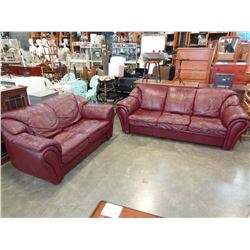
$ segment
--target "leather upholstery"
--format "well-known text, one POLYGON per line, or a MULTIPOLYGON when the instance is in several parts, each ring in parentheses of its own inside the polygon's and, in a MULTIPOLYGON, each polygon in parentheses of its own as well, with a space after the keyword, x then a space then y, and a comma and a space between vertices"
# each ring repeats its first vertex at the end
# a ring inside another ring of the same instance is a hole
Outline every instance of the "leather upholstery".
POLYGON ((212 89, 206 88, 208 89, 204 88, 202 89, 198 89, 196 94, 196 98, 195 98, 193 115, 197 116, 218 117, 219 117, 220 113, 220 108, 225 100, 229 97, 236 94, 232 90, 224 89, 215 89, 217 88, 212 89))
POLYGON ((49 137, 54 135, 62 131, 62 129, 59 124, 59 120, 54 111, 48 106, 44 104, 40 103, 34 106, 30 106, 17 110, 14 112, 8 112, 3 114, 1 118, 7 118, 16 120, 21 122, 27 126, 30 134, 31 133, 32 133, 38 136, 45 137, 49 137))
POLYGON ((188 128, 188 130, 194 132, 198 134, 203 134, 211 136, 225 136, 227 130, 226 127, 223 126, 221 120, 217 118, 203 117, 192 116, 191 118, 191 122, 188 128))
POLYGON ((51 98, 42 103, 11 111, 3 114, 1 118, 3 136, 8 153, 13 164, 16 168, 24 172, 43 179, 55 184, 60 183, 66 173, 100 145, 102 143, 112 137, 114 115, 114 111, 112 105, 94 105, 87 102, 85 98, 75 97, 72 93, 51 98))
POLYGON ((135 125, 138 126, 143 126, 156 127, 157 123, 158 120, 161 114, 161 111, 149 110, 147 110, 139 108, 133 114, 129 116, 129 124, 135 125))
POLYGON ((89 143, 87 134, 77 133, 70 132, 66 131, 64 131, 53 137, 53 140, 57 142, 61 145, 62 149, 62 161, 65 165, 67 163, 75 157, 82 152, 82 150, 86 148, 87 147, 89 143))
POLYGON ((146 87, 144 85, 140 85, 139 87, 142 93, 141 107, 142 109, 157 110, 159 111, 163 109, 163 104, 164 106, 165 99, 167 92, 167 88, 163 87, 165 86, 158 85, 160 86, 154 85, 150 85, 146 87))
POLYGON ((126 133, 137 133, 198 143, 219 146, 227 150, 232 149, 242 134, 247 130, 249 123, 247 115, 240 106, 238 98, 235 92, 225 89, 202 88, 202 89, 182 87, 173 87, 161 85, 137 84, 136 88, 130 93, 130 96, 118 102, 116 111, 121 122, 122 130, 126 133))
POLYGON ((164 110, 168 112, 173 112, 183 114, 192 114, 193 109, 194 99, 196 93, 196 89, 192 88, 186 88, 172 87, 174 88, 169 88, 165 104, 165 106, 164 110))
POLYGON ((52 99, 45 100, 43 103, 48 105, 55 112, 59 122, 60 126, 60 127, 64 128, 80 120, 81 116, 77 101, 74 95, 72 94, 67 94, 66 97, 62 95, 59 95, 52 99))
POLYGON ((65 129, 65 131, 74 133, 78 134, 82 134, 87 135, 88 139, 92 142, 96 140, 99 137, 103 135, 108 131, 109 127, 109 122, 107 121, 93 120, 89 120, 81 119, 80 121, 76 123, 65 129))
POLYGON ((175 114, 176 113, 163 112, 161 116, 159 117, 158 121, 158 125, 157 127, 164 129, 180 131, 186 131, 190 122, 190 117, 189 115, 175 114))

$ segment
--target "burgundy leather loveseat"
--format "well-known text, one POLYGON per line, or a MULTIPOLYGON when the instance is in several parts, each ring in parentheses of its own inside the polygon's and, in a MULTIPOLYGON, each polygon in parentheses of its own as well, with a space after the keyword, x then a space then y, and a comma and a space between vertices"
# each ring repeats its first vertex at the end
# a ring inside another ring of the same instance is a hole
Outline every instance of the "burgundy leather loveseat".
POLYGON ((154 136, 217 146, 222 147, 227 150, 232 149, 243 132, 247 130, 248 124, 248 117, 239 104, 238 98, 235 92, 225 89, 205 88, 201 89, 184 87, 171 87, 162 85, 138 84, 134 90, 130 94, 130 96, 118 102, 116 111, 121 123, 123 132, 128 133, 137 133, 154 136))
POLYGON ((112 137, 114 114, 114 108, 110 105, 98 105, 90 103, 83 98, 72 94, 66 94, 51 98, 41 103, 2 114, 1 122, 3 137, 11 161, 17 169, 55 184, 60 183, 66 173, 93 151, 102 143, 112 137))

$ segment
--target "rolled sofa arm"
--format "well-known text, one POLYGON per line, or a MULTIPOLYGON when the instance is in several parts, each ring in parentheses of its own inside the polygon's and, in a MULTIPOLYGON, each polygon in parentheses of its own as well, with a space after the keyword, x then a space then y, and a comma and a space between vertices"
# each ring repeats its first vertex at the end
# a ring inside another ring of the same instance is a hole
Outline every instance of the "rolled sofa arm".
POLYGON ((117 105, 116 112, 120 120, 123 132, 125 133, 129 133, 129 129, 128 116, 131 114, 140 107, 140 104, 138 99, 132 96, 130 96, 118 102, 117 105))
POLYGON ((59 143, 51 139, 43 138, 25 133, 14 135, 3 129, 3 137, 8 154, 13 165, 18 169, 24 172, 37 177, 41 178, 54 184, 60 183, 64 175, 62 167, 61 146, 59 143))
POLYGON ((114 108, 110 105, 106 104, 102 105, 103 104, 96 104, 88 103, 84 105, 83 106, 81 112, 82 116, 85 118, 92 119, 96 119, 112 121, 114 117, 114 108))
POLYGON ((234 121, 239 120, 237 119, 242 119, 246 121, 247 122, 249 121, 249 117, 247 113, 243 110, 241 106, 237 105, 238 106, 230 106, 226 108, 222 114, 222 120, 223 124, 227 127, 234 121))
POLYGON ((249 119, 250 119, 246 112, 238 105, 239 106, 231 106, 225 109, 222 115, 222 122, 227 128, 227 132, 224 143, 223 148, 227 150, 232 150, 235 145, 238 139, 240 139, 241 134, 245 132, 248 129, 249 125, 249 119))

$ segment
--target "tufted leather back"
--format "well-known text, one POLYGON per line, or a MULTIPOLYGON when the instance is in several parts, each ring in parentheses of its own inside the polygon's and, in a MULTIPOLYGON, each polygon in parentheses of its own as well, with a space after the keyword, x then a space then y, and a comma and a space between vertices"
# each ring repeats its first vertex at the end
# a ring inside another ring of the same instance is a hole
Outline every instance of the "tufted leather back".
POLYGON ((169 87, 164 109, 164 111, 177 113, 184 114, 192 114, 193 110, 193 106, 195 95, 197 90, 195 88, 175 87, 169 87))
POLYGON ((67 127, 81 119, 81 115, 79 106, 84 106, 87 102, 84 98, 76 97, 72 94, 67 94, 65 95, 60 95, 49 99, 41 103, 34 105, 15 110, 2 114, 2 119, 11 119, 16 121, 16 123, 11 122, 12 126, 16 126, 16 129, 9 130, 9 132, 14 131, 20 131, 20 122, 26 125, 23 129, 23 131, 43 137, 50 137, 61 132, 63 128, 67 127))
POLYGON ((226 100, 231 96, 235 95, 235 92, 231 90, 214 88, 214 89, 205 88, 203 89, 198 89, 197 92, 194 105, 193 115, 200 116, 215 117, 219 117, 220 113, 221 107, 226 100))
POLYGON ((21 122, 25 124, 27 129, 26 128, 27 132, 43 137, 49 137, 54 135, 58 133, 62 130, 60 126, 59 125, 59 120, 53 110, 45 104, 40 103, 35 105, 34 105, 22 108, 22 109, 12 111, 5 113, 2 115, 2 119, 12 119, 21 122))
POLYGON ((237 105, 239 102, 237 94, 234 91, 226 89, 210 88, 200 88, 200 89, 188 87, 173 87, 161 85, 145 84, 138 84, 130 94, 130 95, 138 99, 142 109, 155 110, 159 110, 176 113, 199 116, 214 117, 220 117, 222 113, 228 106, 237 105))
POLYGON ((62 128, 68 127, 70 125, 80 120, 81 116, 76 97, 72 94, 67 94, 65 95, 60 95, 53 98, 51 98, 43 102, 45 104, 49 106, 55 113, 59 120, 59 123, 62 128))
POLYGON ((151 110, 162 110, 164 105, 167 92, 168 89, 165 86, 159 85, 142 84, 138 85, 138 87, 141 91, 141 108, 151 110))

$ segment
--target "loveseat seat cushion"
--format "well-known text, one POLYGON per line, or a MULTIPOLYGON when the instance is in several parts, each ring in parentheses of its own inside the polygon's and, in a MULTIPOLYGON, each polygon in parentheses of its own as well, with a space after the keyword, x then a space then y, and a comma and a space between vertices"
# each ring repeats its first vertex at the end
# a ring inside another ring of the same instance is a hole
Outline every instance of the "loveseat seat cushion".
POLYGON ((188 130, 195 133, 207 135, 212 136, 220 137, 224 137, 225 136, 227 131, 226 127, 224 127, 220 119, 216 118, 215 118, 192 116, 191 119, 190 126, 189 124, 188 130))
POLYGON ((62 161, 64 165, 73 159, 83 151, 89 144, 88 138, 87 134, 77 133, 65 131, 63 131, 52 138, 56 141, 61 145, 62 151, 62 161))
POLYGON ((59 125, 59 121, 53 109, 42 103, 37 104, 29 106, 16 110, 11 111, 3 114, 2 117, 3 118, 11 119, 22 122, 26 125, 26 129, 28 133, 43 137, 50 137, 62 131, 61 127, 59 125))
POLYGON ((94 120, 89 120, 81 119, 81 120, 65 129, 64 131, 75 133, 77 133, 86 134, 90 142, 94 142, 95 140, 99 138, 108 131, 109 127, 109 123, 108 121, 94 120))
POLYGON ((193 111, 193 105, 196 92, 196 88, 189 88, 173 87, 169 87, 165 104, 164 110, 168 112, 172 112, 177 113, 190 115, 193 111))
POLYGON ((203 88, 205 89, 198 89, 196 95, 194 104, 194 108, 193 115, 196 116, 217 117, 219 117, 222 104, 226 101, 227 98, 233 95, 235 95, 235 92, 227 89, 220 89, 216 88, 212 89, 208 88, 203 88))
POLYGON ((157 127, 163 129, 173 130, 178 131, 183 131, 187 130, 188 126, 190 122, 190 117, 189 115, 175 114, 176 113, 163 112, 158 121, 157 127))
POLYGON ((54 110, 55 113, 59 120, 60 126, 63 128, 67 127, 76 122, 80 120, 82 116, 81 116, 80 112, 76 98, 73 94, 66 94, 64 95, 60 95, 55 97, 44 101, 43 103, 47 105, 54 110))
POLYGON ((140 88, 142 94, 141 95, 141 108, 143 109, 154 110, 158 110, 158 111, 162 110, 164 105, 168 87, 167 89, 165 86, 164 86, 144 84, 140 84, 138 87, 140 88))
POLYGON ((146 127, 155 127, 157 126, 157 122, 161 114, 161 111, 146 110, 144 109, 139 108, 133 113, 129 117, 129 123, 130 125, 146 127))

